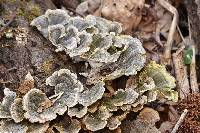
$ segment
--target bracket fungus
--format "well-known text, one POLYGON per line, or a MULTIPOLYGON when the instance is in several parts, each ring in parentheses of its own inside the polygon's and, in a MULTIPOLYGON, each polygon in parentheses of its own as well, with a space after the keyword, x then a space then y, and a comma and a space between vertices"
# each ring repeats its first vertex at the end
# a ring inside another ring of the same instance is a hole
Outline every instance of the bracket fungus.
POLYGON ((87 112, 88 108, 87 110, 87 106, 80 105, 76 105, 76 106, 69 108, 68 109, 68 114, 70 117, 75 116, 78 118, 82 118, 87 112))
POLYGON ((0 132, 3 133, 45 133, 45 132, 48 128, 49 127, 49 123, 47 122, 48 123, 44 123, 40 124, 36 123, 33 124, 24 122, 20 123, 15 123, 14 121, 10 120, 2 120, 0 123, 1 127, 0 125, 0 132))
POLYGON ((102 129, 107 125, 107 121, 112 114, 104 107, 100 107, 99 110, 94 113, 90 113, 83 118, 83 122, 86 126, 86 128, 92 131, 96 131, 102 129))
POLYGON ((76 119, 72 119, 68 120, 70 119, 65 119, 65 116, 63 122, 62 120, 57 124, 53 125, 52 128, 56 128, 59 133, 79 133, 79 130, 81 130, 81 123, 76 119), (66 125, 66 120, 68 122, 66 125))
POLYGON ((120 107, 124 105, 131 104, 135 102, 139 95, 138 93, 131 89, 127 89, 125 90, 121 89, 117 91, 116 91, 114 95, 111 97, 105 98, 103 101, 102 107, 103 106, 104 106, 110 111, 116 111, 120 108, 117 107, 120 107))
POLYGON ((1 125, 0 128, 0 132, 3 133, 7 132, 10 133, 14 132, 17 133, 26 133, 28 129, 29 128, 25 125, 13 122, 14 121, 2 120, 0 124, 1 125))
POLYGON ((16 97, 16 93, 7 88, 5 88, 4 91, 5 98, 4 96, 2 103, 0 105, 0 118, 11 118, 10 108, 16 97))
POLYGON ((110 21, 102 18, 89 15, 84 18, 76 17, 70 17, 65 10, 56 9, 58 10, 47 10, 45 14, 33 20, 31 23, 32 26, 36 26, 39 31, 43 34, 43 36, 50 40, 57 49, 56 51, 65 51, 67 55, 68 55, 75 60, 83 60, 89 63, 92 68, 83 74, 88 78, 88 84, 93 84, 98 82, 101 80, 112 80, 117 78, 123 75, 129 76, 130 75, 134 75, 143 68, 146 59, 145 56, 145 51, 140 41, 137 39, 127 35, 121 35, 122 29, 120 23, 110 21), (57 20, 55 19, 60 18, 57 20))
POLYGON ((53 91, 50 96, 43 92, 41 88, 36 88, 32 87, 27 91, 25 95, 19 95, 5 87, 4 91, 5 96, 0 106, 0 119, 1 117, 0 131, 13 132, 31 132, 29 133, 39 132, 43 133, 47 131, 53 131, 54 127, 59 132, 63 132, 78 133, 82 128, 85 130, 97 131, 107 127, 111 130, 116 129, 122 122, 126 115, 132 111, 136 112, 142 109, 145 104, 149 102, 154 101, 160 97, 176 101, 177 97, 177 92, 172 89, 175 87, 175 79, 168 73, 164 67, 159 65, 154 62, 151 62, 145 66, 146 58, 145 51, 140 41, 130 36, 121 34, 122 31, 121 24, 90 15, 84 18, 78 17, 70 17, 65 10, 58 9, 56 10, 47 10, 45 14, 34 19, 31 23, 32 26, 36 26, 45 38, 50 40, 57 49, 56 51, 64 51, 63 53, 69 56, 74 62, 84 62, 89 65, 85 70, 74 73, 70 70, 66 69, 61 69, 54 72, 46 80, 46 87, 51 87, 53 91), (107 95, 105 81, 111 81, 123 76, 131 76, 127 82, 126 87, 118 88, 118 90, 113 89, 113 93, 107 95), (64 122, 57 123, 60 116, 67 117, 70 122, 69 126, 64 122), (123 113, 118 114, 115 112, 119 111, 123 113), (82 80, 83 75, 86 81, 82 80), (52 123, 50 127, 48 122, 52 123))
POLYGON ((147 65, 145 66, 144 71, 143 70, 140 74, 140 80, 144 83, 147 79, 152 78, 150 79, 154 81, 150 84, 155 84, 153 88, 152 86, 148 89, 147 89, 148 87, 145 89, 152 91, 156 91, 158 95, 158 96, 167 98, 169 100, 178 101, 178 93, 174 90, 172 90, 176 87, 175 78, 168 73, 165 67, 165 66, 160 65, 155 62, 156 61, 152 61, 147 65))
POLYGON ((118 119, 114 117, 111 117, 108 121, 107 127, 111 130, 113 130, 117 128, 121 123, 122 122, 118 119))
POLYGON ((23 120, 24 118, 24 113, 22 101, 22 98, 16 98, 12 104, 11 103, 11 108, 10 109, 11 115, 14 121, 17 123, 23 120))
POLYGON ((53 86, 55 86, 55 96, 59 96, 55 101, 49 99, 51 98, 47 98, 46 94, 41 91, 42 90, 37 89, 33 89, 28 92, 23 98, 23 107, 25 111, 26 111, 24 116, 27 120, 28 118, 30 122, 38 122, 42 123, 55 119, 57 116, 57 114, 62 115, 66 112, 69 107, 69 109, 68 114, 72 116, 83 117, 87 112, 87 106, 91 105, 99 99, 101 99, 103 95, 105 90, 104 85, 105 84, 101 82, 95 85, 89 89, 83 86, 81 82, 77 80, 77 75, 72 73, 67 69, 61 69, 61 70, 54 72, 51 76, 46 79, 46 84, 53 86), (83 109, 76 109, 77 104, 83 105, 83 109), (56 94, 61 94, 60 96, 56 94))
POLYGON ((55 113, 53 116, 49 114, 47 115, 44 114, 47 112, 42 111, 49 107, 50 105, 51 107, 51 101, 47 98, 46 94, 41 91, 42 90, 36 89, 31 89, 23 98, 23 109, 25 110, 25 114, 24 115, 27 120, 28 118, 30 122, 35 123, 33 122, 38 122, 43 123, 49 120, 55 119, 53 118, 57 116, 56 115, 55 113))

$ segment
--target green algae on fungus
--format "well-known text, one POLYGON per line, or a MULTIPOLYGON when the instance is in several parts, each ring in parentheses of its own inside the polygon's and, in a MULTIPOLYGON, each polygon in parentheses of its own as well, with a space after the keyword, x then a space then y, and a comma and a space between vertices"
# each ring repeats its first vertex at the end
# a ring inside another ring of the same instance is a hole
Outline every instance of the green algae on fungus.
POLYGON ((156 61, 151 61, 147 66, 146 65, 144 69, 140 74, 140 84, 142 87, 139 88, 141 88, 143 87, 143 91, 144 89, 149 90, 157 92, 158 96, 167 98, 169 100, 176 101, 174 102, 178 101, 178 92, 174 90, 172 90, 176 87, 175 78, 168 73, 165 67, 165 66, 160 65, 155 62, 156 61), (153 84, 155 84, 154 87, 148 88, 151 86, 146 86, 146 88, 145 87, 144 85, 149 79, 154 80, 150 83, 153 84))
POLYGON ((160 65, 155 62, 156 61, 152 61, 144 68, 146 69, 142 72, 141 76, 144 73, 146 73, 147 76, 152 78, 154 81, 157 89, 167 90, 175 87, 176 86, 175 82, 175 78, 168 73, 165 67, 165 66, 160 65))
POLYGON ((112 114, 104 107, 100 107, 102 108, 98 108, 100 109, 94 113, 90 113, 83 118, 83 122, 86 126, 86 128, 92 131, 96 131, 102 129, 107 125, 107 121, 110 116, 112 116, 112 114))
POLYGON ((135 102, 139 95, 138 93, 131 89, 127 89, 125 90, 121 89, 117 91, 116 91, 114 95, 112 97, 106 98, 103 100, 103 105, 101 106, 105 106, 108 110, 113 111, 117 111, 118 109, 118 107, 120 107, 124 105, 131 104, 135 102))

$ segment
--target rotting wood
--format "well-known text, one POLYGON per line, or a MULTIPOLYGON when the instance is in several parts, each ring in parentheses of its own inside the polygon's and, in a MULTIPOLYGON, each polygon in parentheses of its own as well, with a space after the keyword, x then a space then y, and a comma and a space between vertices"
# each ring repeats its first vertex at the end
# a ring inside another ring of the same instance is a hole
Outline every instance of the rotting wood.
POLYGON ((185 47, 184 44, 182 47, 178 49, 176 53, 173 54, 173 61, 175 72, 175 74, 177 82, 178 89, 181 100, 182 99, 186 98, 187 96, 190 92, 189 80, 188 79, 187 66, 184 66, 183 59, 183 51, 185 47))

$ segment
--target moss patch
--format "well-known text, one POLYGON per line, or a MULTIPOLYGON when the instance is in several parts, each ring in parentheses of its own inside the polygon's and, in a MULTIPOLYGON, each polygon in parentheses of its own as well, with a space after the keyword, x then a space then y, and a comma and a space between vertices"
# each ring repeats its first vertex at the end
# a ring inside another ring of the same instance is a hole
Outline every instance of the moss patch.
POLYGON ((41 14, 41 10, 39 6, 39 5, 36 4, 32 2, 21 2, 20 5, 21 5, 19 10, 18 11, 18 15, 22 16, 28 20, 29 22, 33 20, 33 19, 37 17, 41 14))

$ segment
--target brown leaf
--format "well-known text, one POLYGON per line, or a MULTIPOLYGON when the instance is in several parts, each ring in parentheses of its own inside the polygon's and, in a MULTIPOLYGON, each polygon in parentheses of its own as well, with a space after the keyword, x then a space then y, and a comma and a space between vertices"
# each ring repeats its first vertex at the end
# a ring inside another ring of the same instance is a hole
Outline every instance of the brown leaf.
POLYGON ((25 76, 25 80, 21 83, 19 88, 17 89, 19 93, 20 92, 21 94, 25 94, 30 90, 34 88, 34 80, 30 73, 30 72, 25 76))

